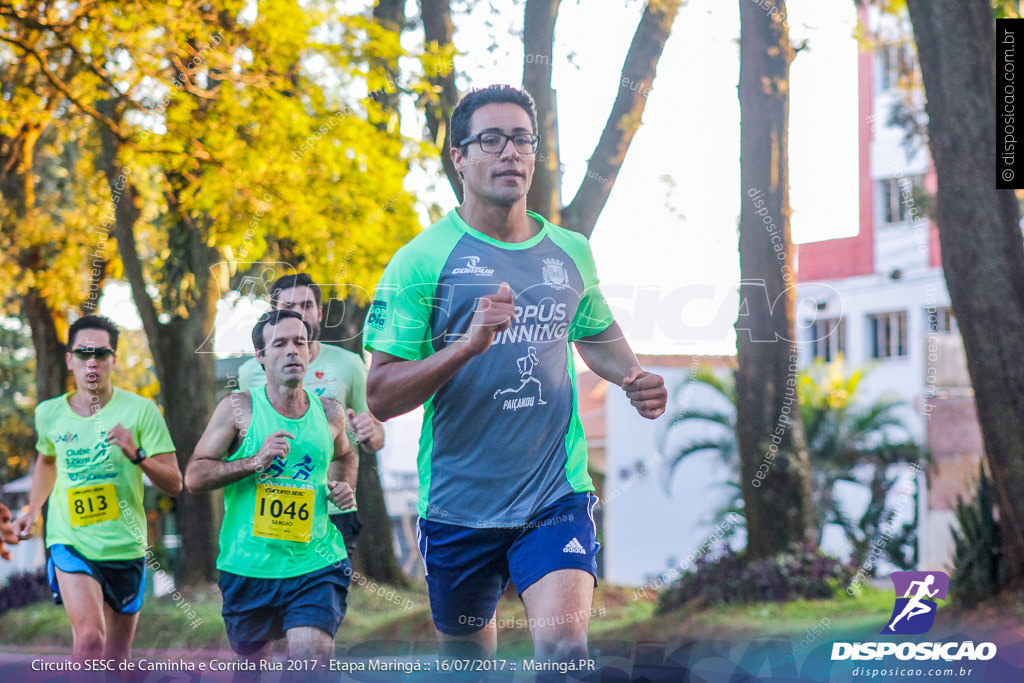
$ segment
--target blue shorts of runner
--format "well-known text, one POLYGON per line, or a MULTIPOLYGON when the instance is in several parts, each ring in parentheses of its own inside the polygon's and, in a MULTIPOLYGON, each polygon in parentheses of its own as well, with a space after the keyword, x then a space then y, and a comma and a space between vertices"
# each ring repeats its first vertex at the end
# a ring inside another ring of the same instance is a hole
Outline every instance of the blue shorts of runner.
POLYGON ((474 528, 419 519, 418 544, 423 559, 433 620, 438 632, 453 636, 466 635, 481 630, 494 615, 498 601, 511 579, 520 594, 545 575, 561 569, 580 569, 597 577, 596 553, 599 549, 592 510, 598 499, 592 493, 575 493, 564 497, 538 513, 523 527, 474 528))
POLYGON ((141 609, 144 595, 143 587, 145 578, 145 559, 141 557, 133 560, 99 561, 86 558, 71 545, 55 544, 50 547, 50 555, 47 565, 47 573, 55 604, 63 604, 55 568, 65 573, 81 573, 89 575, 100 584, 104 601, 116 613, 128 615, 136 614, 141 609))
POLYGON ((347 554, 350 558, 354 555, 356 547, 356 542, 362 527, 356 509, 348 512, 341 512, 330 515, 329 519, 342 535, 347 554))
POLYGON ((224 571, 220 572, 219 586, 223 596, 222 614, 232 650, 241 655, 253 654, 269 642, 281 639, 289 629, 300 627, 315 627, 334 637, 346 613, 348 588, 352 575, 351 563, 347 559, 305 575, 290 578, 274 579, 251 578, 224 571))

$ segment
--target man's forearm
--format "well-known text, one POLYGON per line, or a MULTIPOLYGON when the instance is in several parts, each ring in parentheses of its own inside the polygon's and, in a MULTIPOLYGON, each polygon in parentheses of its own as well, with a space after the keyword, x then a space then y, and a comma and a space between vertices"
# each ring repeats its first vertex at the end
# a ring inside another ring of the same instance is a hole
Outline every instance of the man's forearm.
POLYGON ((29 507, 28 514, 33 520, 40 514, 42 507, 52 492, 56 482, 57 474, 56 461, 50 462, 44 455, 38 455, 35 469, 34 469, 31 489, 29 499, 29 507))
POLYGON ((367 383, 367 402, 371 412, 377 419, 383 421, 408 412, 425 403, 472 358, 473 354, 465 343, 458 341, 422 360, 397 360, 381 364, 375 364, 370 370, 367 383))
POLYGON ((631 369, 639 366, 639 362, 628 343, 625 339, 617 323, 613 323, 610 327, 597 335, 577 340, 576 345, 582 359, 593 372, 604 379, 621 387, 624 379, 631 369))
POLYGON ((333 459, 328 466, 328 479, 334 481, 347 482, 354 492, 356 488, 358 469, 357 460, 353 452, 349 451, 346 455, 333 459))
POLYGON ((140 466, 155 486, 172 496, 176 496, 180 494, 182 486, 182 478, 174 453, 170 452, 153 455, 143 460, 140 466))
POLYGON ((374 435, 365 443, 359 444, 360 448, 365 451, 371 453, 375 453, 384 447, 384 431, 382 423, 374 419, 374 435))
POLYGON ((258 473, 258 460, 253 456, 227 461, 206 457, 198 458, 194 455, 187 468, 185 476, 185 484, 189 492, 196 493, 218 489, 258 473))

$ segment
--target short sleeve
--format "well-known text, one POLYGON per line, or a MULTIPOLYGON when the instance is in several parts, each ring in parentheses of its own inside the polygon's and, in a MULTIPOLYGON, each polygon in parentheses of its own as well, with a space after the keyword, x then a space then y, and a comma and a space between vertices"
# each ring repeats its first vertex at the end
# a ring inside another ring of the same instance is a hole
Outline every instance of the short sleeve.
POLYGON ((349 399, 350 407, 358 414, 368 412, 368 407, 366 401, 366 384, 368 372, 366 366, 358 356, 352 359, 351 368, 351 380, 349 386, 349 399))
POLYGON ((371 351, 380 351, 407 360, 420 360, 434 353, 430 341, 430 318, 432 303, 437 284, 435 275, 426 267, 422 256, 403 248, 399 250, 386 269, 376 290, 364 326, 364 346, 371 351))
POLYGON ((46 404, 38 404, 34 412, 35 427, 37 432, 36 451, 46 456, 56 456, 56 449, 45 430, 45 426, 48 422, 47 415, 48 412, 46 404))
POLYGON ((171 452, 176 450, 163 416, 154 402, 146 399, 137 427, 139 444, 149 455, 171 452))
POLYGON ((238 381, 235 390, 237 392, 248 391, 266 384, 266 375, 264 369, 257 360, 253 357, 242 363, 238 370, 238 381))
POLYGON ((580 235, 579 240, 575 240, 576 247, 571 254, 582 276, 584 289, 581 296, 579 307, 570 327, 569 336, 572 341, 598 334, 614 323, 614 317, 600 289, 596 266, 589 243, 580 235))

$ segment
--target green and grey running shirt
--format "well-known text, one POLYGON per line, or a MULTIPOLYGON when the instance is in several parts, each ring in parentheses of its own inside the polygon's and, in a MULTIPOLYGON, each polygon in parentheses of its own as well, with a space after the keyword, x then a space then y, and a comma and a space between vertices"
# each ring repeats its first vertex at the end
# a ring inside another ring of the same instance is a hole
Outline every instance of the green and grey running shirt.
POLYGON ((581 235, 556 226, 531 211, 527 214, 541 225, 539 233, 523 243, 502 243, 472 228, 454 210, 398 251, 383 274, 364 327, 365 347, 409 360, 420 360, 444 348, 468 331, 479 297, 497 292, 500 283, 509 282, 515 301, 515 316, 510 328, 496 335, 490 349, 472 359, 426 403, 418 455, 420 516, 430 520, 478 528, 524 526, 538 512, 566 494, 595 490, 587 471, 587 450, 577 408, 571 342, 604 331, 614 320, 600 289, 589 242, 581 235))

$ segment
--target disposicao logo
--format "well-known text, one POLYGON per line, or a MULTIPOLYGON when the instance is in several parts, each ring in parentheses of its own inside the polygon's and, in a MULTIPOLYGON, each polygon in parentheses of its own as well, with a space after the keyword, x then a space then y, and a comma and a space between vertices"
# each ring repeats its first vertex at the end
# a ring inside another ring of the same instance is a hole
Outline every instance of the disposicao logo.
POLYGON ((890 577, 894 585, 896 598, 892 614, 888 623, 880 633, 885 634, 917 635, 926 633, 933 625, 938 606, 935 599, 946 601, 949 585, 949 578, 946 573, 939 571, 928 572, 910 571, 893 572, 890 577))
MULTIPOLYGON (((949 576, 942 571, 900 571, 890 575, 895 589, 895 600, 891 616, 880 634, 885 635, 918 635, 926 633, 933 626, 938 606, 936 600, 946 601, 949 587, 949 576)), ((952 661, 964 659, 972 661, 993 659, 998 651, 994 643, 986 642, 975 645, 972 641, 960 642, 859 642, 855 643, 837 642, 833 644, 831 660, 878 660, 888 656, 894 656, 901 660, 933 661, 937 660, 952 661)))

